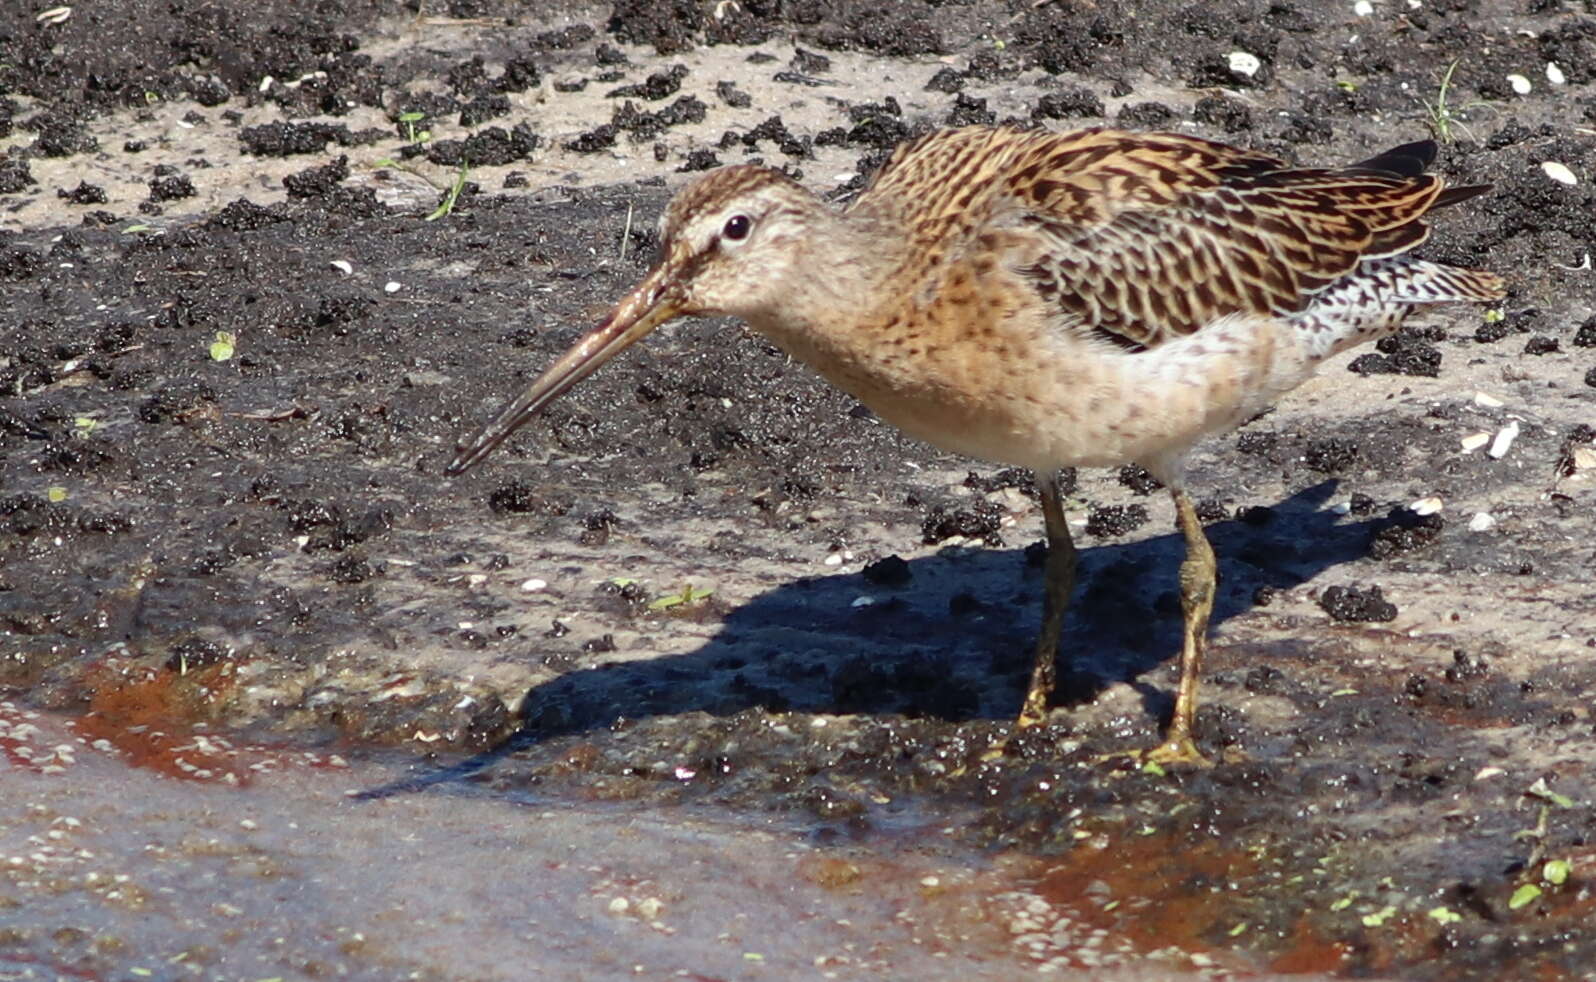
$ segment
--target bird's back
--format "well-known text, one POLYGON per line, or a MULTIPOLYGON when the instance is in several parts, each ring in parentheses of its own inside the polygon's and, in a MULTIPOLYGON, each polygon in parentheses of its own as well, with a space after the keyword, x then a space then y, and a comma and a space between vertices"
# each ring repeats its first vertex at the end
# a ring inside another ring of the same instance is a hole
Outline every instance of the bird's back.
POLYGON ((1016 271, 1061 330, 1136 351, 1194 333, 1228 315, 1249 314, 1301 319, 1311 331, 1336 333, 1336 311, 1357 311, 1345 334, 1326 341, 1333 350, 1367 334, 1371 307, 1390 307, 1399 321, 1409 303, 1500 298, 1502 281, 1490 273, 1417 265, 1424 289, 1409 289, 1401 274, 1411 261, 1401 257, 1428 237, 1427 211, 1477 194, 1485 188, 1447 188, 1440 178, 1423 173, 1437 150, 1432 142, 1409 144, 1351 166, 1333 169, 1293 167, 1270 155, 1179 134, 1089 129, 1063 133, 974 126, 937 132, 898 148, 853 208, 895 210, 911 241, 905 268, 933 278, 920 289, 930 299, 936 280, 958 264, 1001 264, 1016 271))

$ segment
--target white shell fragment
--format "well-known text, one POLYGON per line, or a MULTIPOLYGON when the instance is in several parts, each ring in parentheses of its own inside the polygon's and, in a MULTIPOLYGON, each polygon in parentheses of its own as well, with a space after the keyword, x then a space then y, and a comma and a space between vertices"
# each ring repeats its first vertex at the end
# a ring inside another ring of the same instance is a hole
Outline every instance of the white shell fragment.
POLYGON ((40 23, 57 24, 63 23, 72 16, 72 6, 58 6, 43 11, 36 16, 36 22, 40 23))
POLYGON ((1578 178, 1566 165, 1556 161, 1546 161, 1540 166, 1544 174, 1553 180, 1566 185, 1572 186, 1578 184, 1578 178))
POLYGON ((402 284, 396 281, 388 281, 384 286, 384 291, 390 294, 398 292, 402 288, 402 284))
POLYGON ((1261 62, 1257 56, 1244 51, 1235 51, 1228 54, 1228 62, 1230 70, 1234 73, 1250 77, 1254 76, 1262 67, 1261 62))
POLYGON ((1575 470, 1585 470, 1596 469, 1596 449, 1583 447, 1572 450, 1572 463, 1575 470))
POLYGON ((1477 512, 1471 519, 1468 525, 1469 530, 1475 532, 1481 532, 1491 529, 1497 522, 1495 517, 1485 512, 1477 512))
POLYGON ((1515 420, 1499 430, 1496 434, 1487 453, 1493 458, 1499 459, 1505 455, 1520 432, 1519 423, 1515 420))
POLYGON ((1491 434, 1483 431, 1470 434, 1461 438, 1461 445, 1464 453, 1470 453, 1487 445, 1491 439, 1491 434))
POLYGON ((1552 85, 1563 85, 1566 81, 1565 75, 1561 68, 1554 62, 1548 62, 1546 66, 1545 73, 1548 80, 1552 85))
POLYGON ((525 592, 537 592, 545 589, 548 585, 547 581, 539 578, 530 578, 520 583, 520 589, 525 592))
POLYGON ((1353 6, 1354 15, 1361 17, 1366 17, 1371 16, 1374 12, 1373 4, 1368 0, 1358 0, 1353 6))
POLYGON ((1532 92, 1533 86, 1529 79, 1522 75, 1518 74, 1510 74, 1506 78, 1514 92, 1519 95, 1527 95, 1532 92))
POLYGON ((1431 496, 1413 501, 1408 508, 1417 515, 1426 516, 1438 513, 1443 509, 1444 504, 1441 498, 1434 496, 1431 496))
POLYGON ((1502 400, 1483 392, 1476 392, 1473 402, 1477 405, 1486 408, 1498 408, 1504 405, 1502 400))
POLYGON ((351 275, 353 271, 352 264, 345 260, 334 260, 329 264, 346 275, 351 275))

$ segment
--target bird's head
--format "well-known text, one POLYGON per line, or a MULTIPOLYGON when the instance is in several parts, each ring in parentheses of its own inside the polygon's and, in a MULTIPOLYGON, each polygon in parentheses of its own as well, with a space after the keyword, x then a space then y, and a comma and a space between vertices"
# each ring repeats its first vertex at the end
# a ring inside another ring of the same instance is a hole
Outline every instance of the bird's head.
POLYGON ((684 188, 671 202, 661 220, 661 252, 652 271, 620 300, 601 323, 585 335, 486 426, 460 443, 445 473, 456 475, 477 464, 524 422, 606 362, 663 323, 684 315, 723 314, 750 317, 777 304, 783 291, 793 289, 792 267, 814 218, 825 211, 816 198, 793 181, 767 168, 740 164, 713 171, 684 188))

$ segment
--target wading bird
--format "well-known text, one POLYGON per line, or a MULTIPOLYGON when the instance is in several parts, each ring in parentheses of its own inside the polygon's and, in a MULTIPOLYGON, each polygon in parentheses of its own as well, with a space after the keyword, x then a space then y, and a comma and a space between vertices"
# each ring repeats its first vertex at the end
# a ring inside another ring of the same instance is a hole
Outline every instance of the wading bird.
POLYGON ((1410 251, 1428 237, 1427 212, 1486 191, 1486 187, 1452 187, 1424 172, 1438 149, 1432 141, 1407 144, 1347 168, 1297 168, 1269 155, 1184 135, 1091 129, 1065 133, 973 126, 935 132, 899 147, 862 194, 839 210, 773 169, 742 164, 713 171, 683 188, 665 210, 660 261, 608 316, 485 427, 461 444, 446 472, 456 475, 475 465, 529 417, 658 325, 678 316, 724 314, 738 317, 908 434, 947 450, 1036 472, 1048 546, 1042 629, 1018 725, 1036 725, 1046 714, 1063 620, 1074 582, 1075 556, 1056 475, 1060 467, 1139 464, 1170 489, 1188 552, 1178 575, 1185 627, 1174 713, 1163 742, 1145 755, 1153 761, 1205 763, 1191 737, 1199 673, 1215 587, 1216 562, 1183 481, 1185 455, 1200 438, 1237 426, 1304 381, 1324 358, 1389 333, 1419 304, 1497 301, 1504 293, 1499 276, 1412 258, 1410 251))

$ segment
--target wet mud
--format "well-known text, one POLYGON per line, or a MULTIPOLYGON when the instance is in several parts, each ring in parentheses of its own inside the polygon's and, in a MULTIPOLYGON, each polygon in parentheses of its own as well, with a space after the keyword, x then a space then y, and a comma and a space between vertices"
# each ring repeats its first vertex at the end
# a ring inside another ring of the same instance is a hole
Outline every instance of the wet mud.
MULTIPOLYGON (((637 822, 711 823, 713 865, 692 884, 743 869, 808 883, 816 916, 930 926, 808 971, 1008 978, 1016 965, 1100 977, 1596 978, 1596 19, 1554 3, 104 5, 0 12, 0 964, 41 977, 117 977, 207 935, 214 951, 253 951, 222 920, 142 938, 81 887, 39 876, 24 804, 60 806, 68 781, 189 795, 182 807, 293 808, 378 839, 405 821, 445 826, 431 801, 501 830, 529 819, 526 804, 581 816, 556 832, 509 833, 466 863, 556 849, 600 852, 637 822), (558 402, 483 466, 460 480, 441 475, 454 444, 588 327, 648 268, 656 216, 692 172, 749 159, 839 196, 900 140, 934 126, 983 121, 1176 129, 1256 147, 1305 164, 1358 159, 1433 134, 1447 177, 1496 188, 1438 219, 1427 256, 1502 273, 1512 287, 1500 310, 1445 308, 1324 367, 1315 380, 1193 457, 1192 487, 1221 568, 1197 737, 1212 771, 1137 769, 1106 756, 1152 743, 1172 703, 1181 550, 1167 496, 1137 471, 1080 473, 1069 495, 1083 567, 1062 651, 1069 662, 1050 724, 992 751, 1017 710, 1041 613, 1035 489, 1022 474, 935 452, 896 433, 738 324, 690 321, 665 328, 558 402)), ((663 976, 757 977, 802 948, 745 946, 723 960, 702 917, 673 936, 642 924, 627 956, 663 976)), ((501 977, 452 932, 457 962, 357 950, 346 976, 501 977)), ((542 950, 593 977, 631 975, 601 944, 542 950)), ((458 913, 528 901, 528 874, 452 901, 458 913)), ((604 875, 657 877, 675 831, 604 875)), ((292 874, 359 865, 373 854, 334 845, 292 874)), ((477 848, 466 825, 427 840, 460 862, 477 848)))

